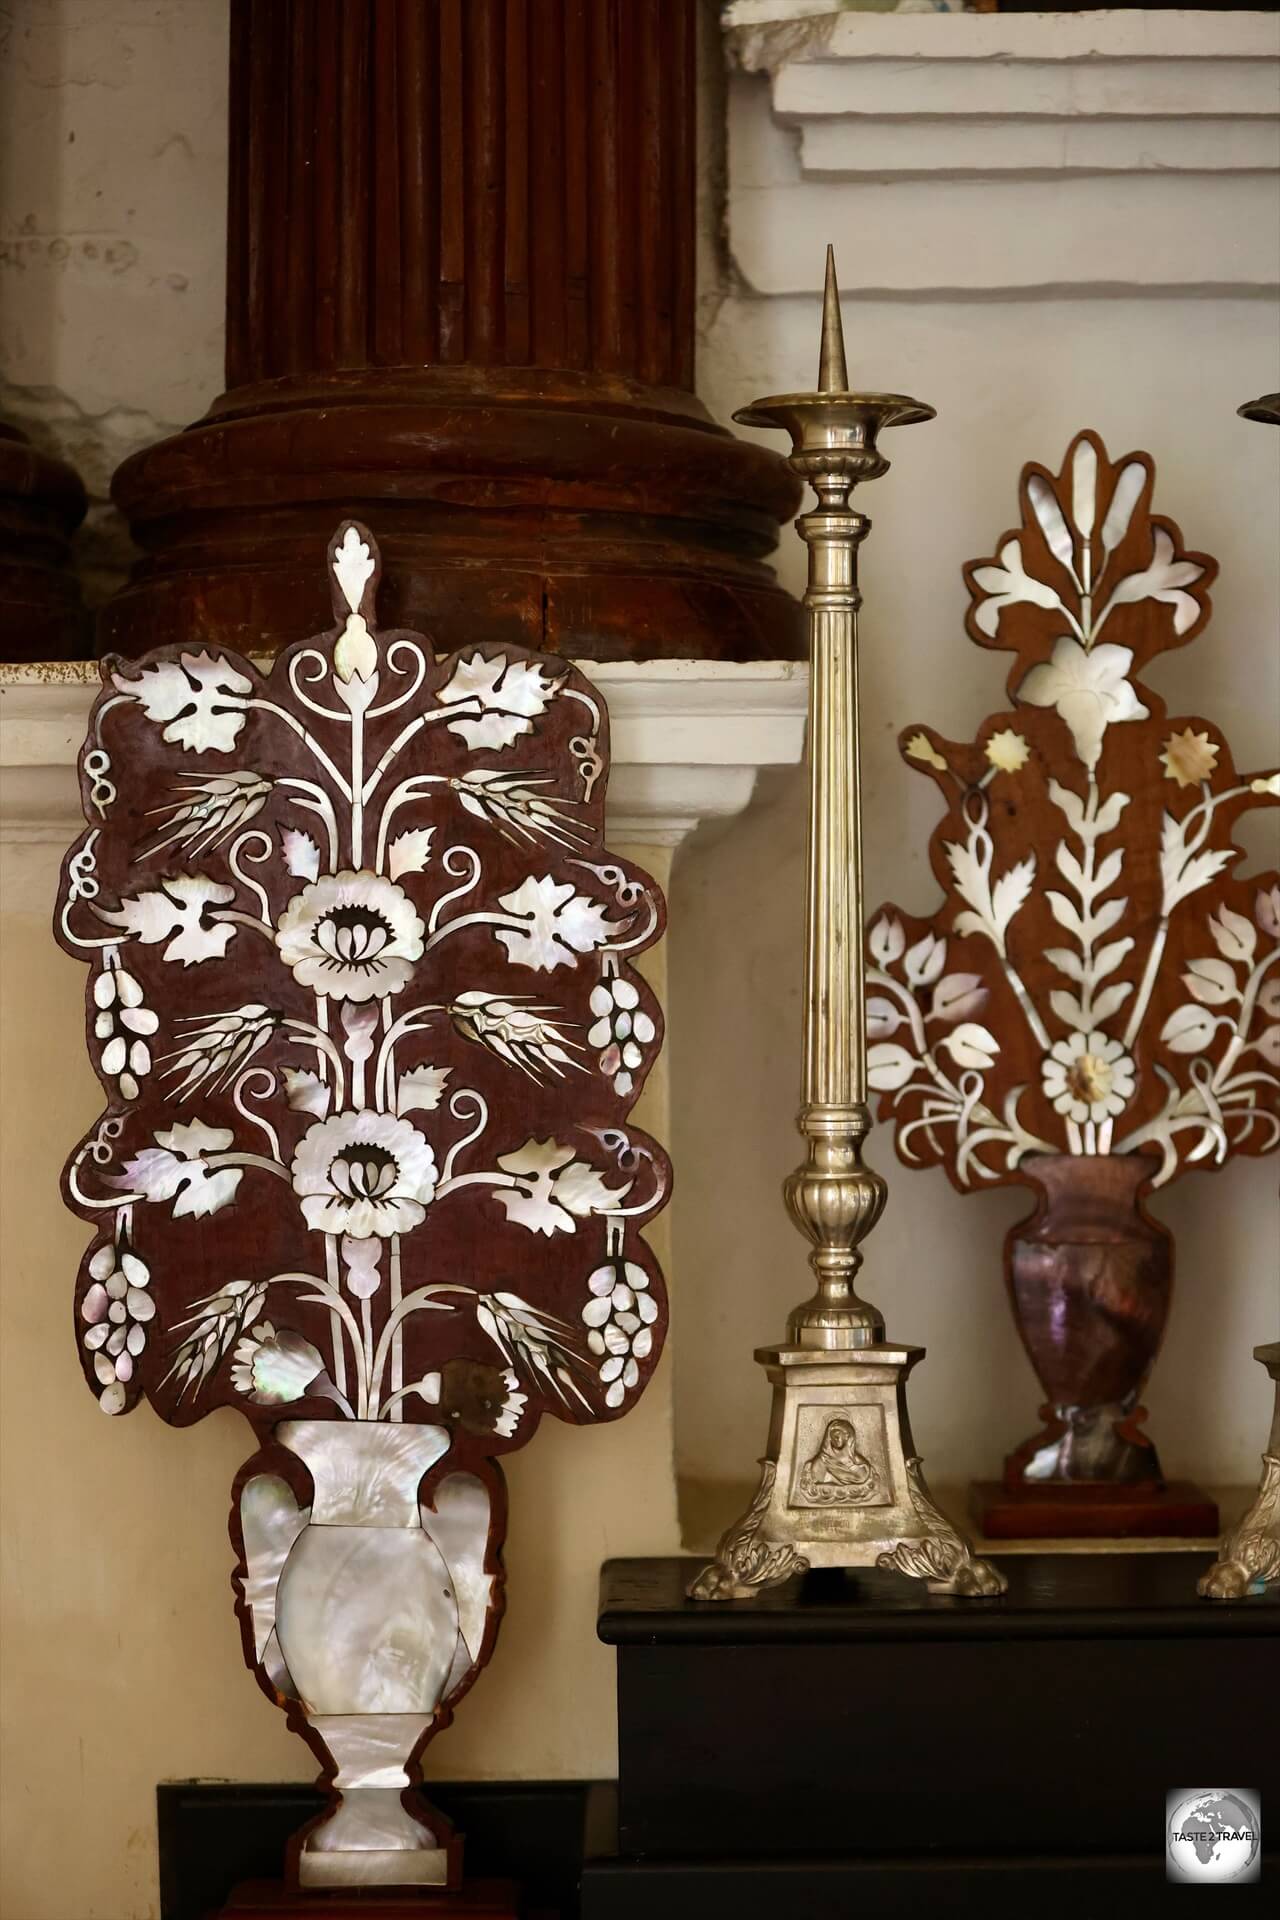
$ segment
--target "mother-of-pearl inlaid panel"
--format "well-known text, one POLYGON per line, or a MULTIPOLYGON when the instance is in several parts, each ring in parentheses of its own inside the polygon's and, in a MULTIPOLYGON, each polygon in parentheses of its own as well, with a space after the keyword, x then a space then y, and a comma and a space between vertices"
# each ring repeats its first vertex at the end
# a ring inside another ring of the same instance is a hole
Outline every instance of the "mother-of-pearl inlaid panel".
POLYGON ((417 1528, 420 1524, 416 1494, 423 1476, 449 1448, 449 1434, 443 1427, 366 1422, 290 1421, 281 1424, 275 1436, 305 1461, 314 1482, 313 1524, 417 1528))

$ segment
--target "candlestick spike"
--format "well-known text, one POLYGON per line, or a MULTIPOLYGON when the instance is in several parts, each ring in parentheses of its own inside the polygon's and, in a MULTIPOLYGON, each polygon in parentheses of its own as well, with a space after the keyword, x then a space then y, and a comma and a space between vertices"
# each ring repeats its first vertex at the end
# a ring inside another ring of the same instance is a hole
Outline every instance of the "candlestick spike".
POLYGON ((826 269, 818 389, 822 394, 848 392, 848 379, 839 295, 833 245, 827 244, 826 269))
POLYGON ((857 557, 871 522, 849 503, 853 488, 889 469, 877 443, 882 428, 930 420, 933 409, 904 395, 849 393, 833 248, 827 250, 818 392, 773 396, 735 415, 744 425, 782 427, 792 438, 791 466, 813 485, 818 504, 796 522, 808 548, 809 784, 802 1101, 798 1124, 807 1155, 783 1186, 788 1212, 809 1241, 817 1291, 788 1317, 786 1341, 756 1352, 774 1389, 773 1413, 759 1490, 747 1514, 724 1534, 715 1561, 692 1583, 691 1597, 710 1600, 745 1599, 813 1566, 878 1566, 925 1579, 935 1591, 997 1595, 1006 1584, 933 1505, 911 1442, 904 1381, 924 1350, 888 1342, 883 1314, 855 1291, 863 1242, 884 1209, 886 1182, 862 1160, 862 1144, 873 1123, 867 1098, 861 821, 858 743, 857 557))

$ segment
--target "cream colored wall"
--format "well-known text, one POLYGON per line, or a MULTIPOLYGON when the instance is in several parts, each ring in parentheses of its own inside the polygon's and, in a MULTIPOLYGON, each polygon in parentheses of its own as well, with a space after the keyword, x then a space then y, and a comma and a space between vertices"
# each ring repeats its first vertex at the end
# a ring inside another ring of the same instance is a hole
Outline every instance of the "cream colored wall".
MULTIPOLYGON (((157 1782, 196 1776, 264 1781, 314 1777, 310 1755, 244 1670, 231 1596, 227 1521, 231 1480, 254 1445, 248 1425, 226 1410, 183 1432, 164 1427, 147 1408, 108 1424, 80 1377, 69 1301, 86 1229, 62 1207, 57 1176, 67 1150, 102 1107, 81 1041, 84 970, 53 948, 41 896, 52 899, 58 862, 54 848, 11 850, 0 874, 0 1088, 0 1183, 5 1247, 0 1265, 0 1541, 3 1585, 0 1907, 3 1920, 157 1920, 158 1902, 154 1799, 157 1782)), ((674 1550, 670 1364, 664 1364, 633 1415, 604 1429, 572 1429, 548 1418, 527 1450, 509 1459, 508 1610, 492 1663, 427 1764, 446 1778, 607 1777, 616 1769, 612 1655, 594 1637, 597 1576, 603 1558, 674 1550)), ((635 1114, 638 1124, 669 1138, 666 1062, 658 1063, 635 1114)), ((665 849, 623 847, 665 883, 665 849)), ((665 1000, 664 948, 646 954, 643 969, 665 1000)), ((649 1234, 657 1257, 670 1268, 667 1216, 649 1234)))

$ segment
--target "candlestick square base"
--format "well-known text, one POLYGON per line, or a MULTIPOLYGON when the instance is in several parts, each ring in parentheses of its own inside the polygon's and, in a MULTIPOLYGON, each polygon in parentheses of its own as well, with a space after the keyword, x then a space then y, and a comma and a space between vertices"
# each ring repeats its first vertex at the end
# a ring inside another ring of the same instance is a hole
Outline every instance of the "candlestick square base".
POLYGON ((858 1349, 817 1349, 778 1344, 755 1351, 774 1389, 770 1430, 758 1491, 748 1511, 722 1536, 715 1559, 688 1589, 692 1599, 746 1600, 813 1567, 879 1567, 924 1580, 931 1591, 983 1597, 1004 1592, 1004 1577, 973 1553, 971 1545, 932 1504, 912 1441, 905 1395, 906 1375, 925 1355, 922 1347, 882 1343, 858 1349))

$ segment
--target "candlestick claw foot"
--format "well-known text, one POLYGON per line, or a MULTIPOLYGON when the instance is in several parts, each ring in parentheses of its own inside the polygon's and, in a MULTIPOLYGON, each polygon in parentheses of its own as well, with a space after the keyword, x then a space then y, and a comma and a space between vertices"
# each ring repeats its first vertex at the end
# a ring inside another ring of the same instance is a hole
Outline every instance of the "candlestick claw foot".
POLYGON ((1276 1384, 1276 1399, 1270 1436, 1262 1460, 1263 1471, 1256 1498, 1233 1530, 1224 1538, 1218 1559, 1198 1583, 1197 1589, 1202 1598, 1231 1599, 1264 1592, 1269 1585, 1280 1583, 1280 1342, 1255 1348, 1255 1356, 1267 1369, 1276 1384))
POLYGON ((787 1544, 771 1544, 759 1537, 771 1499, 778 1464, 767 1458, 761 1462, 761 1478, 757 1492, 747 1512, 722 1534, 715 1560, 708 1564, 689 1586, 689 1598, 720 1601, 753 1598, 758 1591, 781 1584, 808 1571, 810 1563, 787 1544))
POLYGON ((1280 1456, 1263 1455, 1263 1476, 1258 1496, 1236 1528, 1224 1541, 1221 1556, 1197 1584, 1202 1597, 1221 1599, 1242 1598, 1247 1592, 1259 1593, 1280 1579, 1280 1456))
POLYGON ((975 1555, 966 1537, 953 1527, 932 1501, 924 1481, 922 1463, 918 1456, 907 1457, 905 1464, 914 1510, 928 1530, 921 1538, 901 1541, 893 1550, 879 1555, 876 1561, 877 1568, 890 1569, 925 1580, 931 1593, 951 1593, 968 1597, 996 1597, 1007 1589, 1007 1581, 990 1563, 975 1555))

